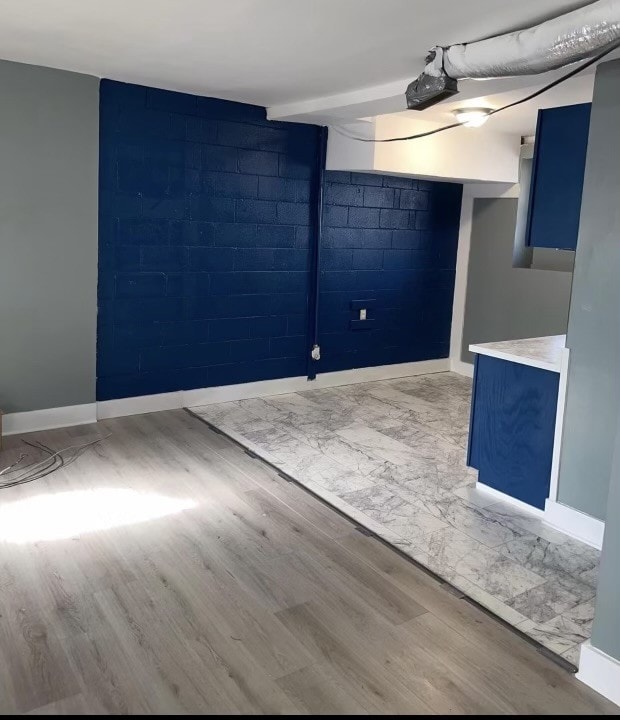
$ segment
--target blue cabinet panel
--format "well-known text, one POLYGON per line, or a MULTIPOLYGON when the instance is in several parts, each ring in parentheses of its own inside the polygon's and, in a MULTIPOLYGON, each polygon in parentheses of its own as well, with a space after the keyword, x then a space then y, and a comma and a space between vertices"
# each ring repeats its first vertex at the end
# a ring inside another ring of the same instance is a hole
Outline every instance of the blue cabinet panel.
POLYGON ((575 250, 577 243, 589 129, 591 103, 539 110, 530 194, 527 236, 528 245, 535 247, 568 249, 575 250))
POLYGON ((472 409, 468 463, 479 470, 479 482, 542 510, 549 493, 559 379, 557 373, 481 355, 477 359, 472 409))

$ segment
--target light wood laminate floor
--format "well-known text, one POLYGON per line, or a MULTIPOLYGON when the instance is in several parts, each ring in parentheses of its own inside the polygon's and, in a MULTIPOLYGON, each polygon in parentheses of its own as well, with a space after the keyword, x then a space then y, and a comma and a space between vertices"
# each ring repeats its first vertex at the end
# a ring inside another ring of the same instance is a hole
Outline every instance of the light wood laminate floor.
POLYGON ((435 373, 207 405, 192 410, 203 419, 243 445, 359 523, 576 668, 579 662, 581 645, 591 637, 600 551, 549 527, 541 517, 504 502, 477 488, 478 472, 466 466, 472 380, 449 372, 435 373))
MULTIPOLYGON (((6 713, 390 713, 613 713, 618 710, 506 628, 379 541, 358 532, 352 523, 182 410, 105 421, 95 425, 31 435, 58 449, 102 435, 112 435, 71 465, 36 483, 0 491, 0 711, 6 713)), ((0 457, 0 467, 7 466, 22 449, 19 437, 11 437, 0 457)))

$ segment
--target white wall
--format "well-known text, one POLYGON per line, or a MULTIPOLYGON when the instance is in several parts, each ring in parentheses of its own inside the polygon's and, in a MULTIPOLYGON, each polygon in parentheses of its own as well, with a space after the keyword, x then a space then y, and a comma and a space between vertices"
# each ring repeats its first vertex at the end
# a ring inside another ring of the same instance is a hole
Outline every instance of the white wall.
MULTIPOLYGON (((326 170, 333 170, 367 172, 375 172, 375 152, 376 144, 372 142, 363 142, 351 139, 342 134, 338 128, 329 127, 326 160, 326 170)), ((372 140, 375 136, 375 128, 374 121, 369 122, 356 122, 347 124, 346 128, 342 127, 342 132, 360 136, 372 140)))
MULTIPOLYGON (((491 131, 486 127, 472 129, 459 127, 427 138, 403 142, 383 143, 366 143, 346 138, 335 129, 330 129, 328 144, 327 167, 331 170, 353 170, 363 172, 378 172, 388 174, 403 174, 430 179, 472 182, 516 183, 518 179, 520 136, 491 131)), ((374 124, 354 125, 346 128, 345 132, 377 138, 404 136, 427 131, 439 127, 439 123, 416 120, 403 115, 387 115, 376 118, 374 124)))

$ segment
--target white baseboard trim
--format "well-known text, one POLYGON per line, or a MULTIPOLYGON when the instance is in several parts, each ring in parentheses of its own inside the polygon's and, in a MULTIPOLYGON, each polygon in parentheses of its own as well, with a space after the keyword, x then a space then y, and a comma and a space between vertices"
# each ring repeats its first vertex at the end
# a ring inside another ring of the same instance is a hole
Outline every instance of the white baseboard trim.
POLYGON ((449 358, 438 359, 371 367, 324 373, 317 376, 316 380, 312 381, 312 387, 325 388, 381 380, 385 380, 450 371, 450 362, 449 358))
POLYGON ((475 486, 477 490, 504 503, 508 504, 537 517, 544 517, 544 511, 538 508, 532 506, 520 500, 478 481, 477 481, 475 486))
POLYGON ((237 400, 352 384, 448 371, 451 367, 448 359, 424 361, 355 369, 321 374, 313 381, 308 381, 305 376, 199 389, 117 399, 88 404, 7 414, 3 416, 3 430, 5 435, 17 434, 90 423, 103 419, 237 400))
POLYGON ((3 435, 19 434, 97 422, 97 407, 96 403, 85 404, 39 410, 10 413, 3 416, 2 421, 3 435))
POLYGON ((576 678, 605 697, 620 706, 620 662, 592 645, 588 640, 581 647, 579 666, 579 671, 576 678))
POLYGON ((474 372, 474 365, 470 363, 467 363, 461 360, 452 358, 450 361, 450 370, 458 374, 471 378, 473 378, 474 372))
POLYGON ((605 522, 550 499, 546 501, 544 517, 544 522, 554 528, 599 550, 602 548, 605 522))
POLYGON ((183 402, 182 391, 172 392, 102 401, 97 402, 97 416, 98 420, 166 410, 178 409, 183 407, 183 402))
POLYGON ((315 385, 309 382, 305 376, 297 376, 295 377, 253 382, 240 384, 195 389, 181 392, 182 407, 193 407, 231 401, 291 393, 310 389, 315 385))
POLYGON ((355 369, 321 374, 313 381, 308 381, 307 376, 302 376, 199 389, 97 402, 98 419, 102 419, 186 407, 191 407, 245 399, 353 384, 449 371, 450 367, 449 358, 355 369))
POLYGON ((183 407, 193 407, 224 402, 298 392, 307 390, 327 388, 374 381, 400 378, 449 371, 449 359, 433 360, 371 367, 318 374, 315 380, 309 382, 306 376, 270 380, 185 391, 183 393, 183 407))

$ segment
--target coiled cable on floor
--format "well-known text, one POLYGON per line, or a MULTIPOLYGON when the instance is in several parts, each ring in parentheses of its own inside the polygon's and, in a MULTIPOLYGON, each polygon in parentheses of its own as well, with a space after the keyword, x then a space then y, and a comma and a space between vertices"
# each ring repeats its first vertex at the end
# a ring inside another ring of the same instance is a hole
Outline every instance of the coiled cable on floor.
POLYGON ((86 443, 69 446, 57 451, 38 441, 33 442, 22 440, 25 444, 48 455, 43 460, 33 462, 27 465, 22 465, 23 460, 28 456, 23 453, 17 461, 0 471, 0 476, 12 476, 7 480, 0 483, 0 489, 5 489, 28 483, 42 478, 74 462, 91 447, 110 437, 109 435, 86 443), (65 458, 64 454, 72 451, 70 458, 65 458))

